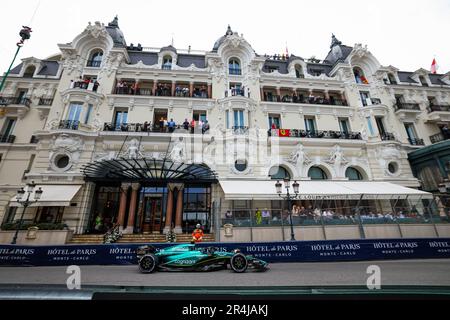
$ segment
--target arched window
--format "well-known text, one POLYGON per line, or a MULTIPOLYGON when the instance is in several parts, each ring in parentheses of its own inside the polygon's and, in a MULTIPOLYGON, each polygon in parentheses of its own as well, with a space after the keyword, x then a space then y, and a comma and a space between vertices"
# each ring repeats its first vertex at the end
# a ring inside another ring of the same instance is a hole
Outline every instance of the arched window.
POLYGON ((103 57, 103 51, 99 50, 94 50, 91 54, 87 64, 88 67, 93 67, 97 68, 101 66, 102 61, 103 57))
POLYGON ((23 77, 27 78, 31 78, 33 77, 36 70, 36 67, 34 66, 29 66, 25 71, 23 77))
POLYGON ((163 61, 162 68, 164 70, 171 70, 172 66, 172 57, 169 55, 167 55, 163 57, 163 61))
POLYGON ((354 67, 353 70, 353 74, 354 72, 355 79, 358 84, 368 84, 368 81, 364 74, 364 73, 361 68, 357 67, 354 67))
POLYGON ((363 180, 363 177, 361 173, 356 169, 352 167, 348 167, 346 170, 345 175, 349 180, 363 180))
POLYGON ((324 170, 319 167, 314 166, 310 168, 308 172, 308 177, 312 178, 310 179, 313 180, 327 180, 328 178, 328 177, 324 170))
POLYGON ((296 78, 304 78, 304 75, 303 70, 301 66, 302 65, 297 65, 299 64, 295 65, 295 70, 296 78))
POLYGON ((280 166, 273 166, 269 171, 269 176, 270 176, 272 180, 281 180, 286 179, 284 178, 290 179, 291 177, 289 173, 284 167, 280 166))
POLYGON ((239 60, 236 58, 231 58, 229 61, 229 74, 232 75, 241 75, 241 69, 239 60))

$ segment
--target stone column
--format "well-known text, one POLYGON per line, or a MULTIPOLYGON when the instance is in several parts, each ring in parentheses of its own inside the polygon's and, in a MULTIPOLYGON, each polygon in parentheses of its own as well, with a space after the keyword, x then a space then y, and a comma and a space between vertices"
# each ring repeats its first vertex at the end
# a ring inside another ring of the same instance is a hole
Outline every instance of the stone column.
POLYGON ((153 85, 153 90, 152 88, 153 94, 155 97, 156 95, 158 81, 156 80, 154 80, 153 85))
POLYGON ((213 84, 209 83, 207 85, 207 90, 208 98, 211 99, 212 97, 212 85, 213 84))
POLYGON ((168 198, 167 202, 166 211, 165 226, 163 230, 163 233, 166 234, 170 231, 171 227, 172 218, 173 206, 173 189, 169 183, 168 185, 168 198))
POLYGON ((190 90, 189 95, 191 97, 193 96, 194 86, 194 82, 190 82, 189 87, 189 92, 190 90))
POLYGON ((329 91, 327 90, 325 90, 324 92, 324 96, 328 101, 330 98, 329 91))
POLYGON ((280 87, 276 87, 277 101, 280 102, 282 97, 281 96, 281 91, 280 87))
POLYGON ((128 217, 127 226, 123 233, 128 234, 132 234, 134 230, 134 226, 136 210, 136 204, 138 195, 138 191, 140 187, 140 183, 132 183, 131 186, 132 190, 129 209, 129 213, 128 217))
POLYGON ((171 92, 171 96, 174 97, 175 95, 176 81, 172 81, 171 92))
POLYGON ((264 88, 262 85, 260 88, 261 101, 265 101, 264 98, 264 88))
POLYGON ((341 94, 341 98, 343 102, 348 103, 346 98, 345 91, 341 91, 340 94, 341 94))
POLYGON ((120 190, 121 191, 120 198, 119 211, 117 223, 120 225, 120 230, 123 231, 123 226, 125 221, 126 207, 127 199, 127 195, 128 189, 130 185, 129 183, 122 183, 120 190))
POLYGON ((184 185, 181 184, 177 186, 178 190, 177 201, 176 212, 175 225, 174 232, 177 233, 182 233, 182 229, 183 211, 183 193, 184 185))

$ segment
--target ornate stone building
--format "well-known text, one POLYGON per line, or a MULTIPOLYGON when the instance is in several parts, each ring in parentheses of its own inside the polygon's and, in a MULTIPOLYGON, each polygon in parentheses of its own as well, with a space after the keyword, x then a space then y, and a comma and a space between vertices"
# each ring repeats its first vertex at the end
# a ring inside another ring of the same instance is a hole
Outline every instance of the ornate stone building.
POLYGON ((401 71, 392 66, 382 66, 365 45, 357 44, 352 47, 344 45, 333 35, 329 53, 323 61, 292 55, 259 55, 241 35, 229 27, 209 51, 182 50, 169 46, 157 49, 127 44, 116 17, 108 26, 98 22, 91 24, 71 42, 59 45, 61 53, 45 59, 27 58, 12 70, 0 99, 0 219, 5 225, 19 218, 14 197, 16 189, 32 180, 44 189, 42 200, 27 209, 25 220, 31 223, 63 223, 76 234, 103 233, 117 223, 125 234, 165 233, 172 228, 178 233, 189 233, 198 221, 220 241, 285 239, 286 203, 278 199, 273 180, 288 178, 300 182, 300 194, 296 203, 302 212, 294 212, 296 231, 302 239, 408 236, 437 236, 448 233, 444 215, 432 217, 434 207, 429 194, 418 190, 421 182, 413 175, 407 153, 441 141, 450 120, 450 74, 431 74, 422 69, 412 72, 401 71), (386 224, 385 215, 398 215, 398 210, 419 214, 408 222, 421 225, 424 229, 402 227, 398 219, 395 225, 386 224), (365 226, 361 216, 383 215, 373 228, 365 226), (332 212, 333 220, 324 219, 317 211, 332 212), (235 225, 232 231, 223 227, 227 222, 235 225))

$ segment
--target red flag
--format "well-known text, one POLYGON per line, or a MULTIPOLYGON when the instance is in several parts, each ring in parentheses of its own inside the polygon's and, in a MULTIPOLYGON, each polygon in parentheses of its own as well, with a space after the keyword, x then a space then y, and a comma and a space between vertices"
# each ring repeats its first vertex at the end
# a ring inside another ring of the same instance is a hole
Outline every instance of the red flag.
POLYGON ((279 136, 282 137, 289 137, 290 135, 290 130, 288 129, 279 129, 279 136))
POLYGON ((432 70, 430 70, 432 74, 436 74, 437 72, 438 66, 436 62, 435 57, 432 62, 431 69, 432 70))

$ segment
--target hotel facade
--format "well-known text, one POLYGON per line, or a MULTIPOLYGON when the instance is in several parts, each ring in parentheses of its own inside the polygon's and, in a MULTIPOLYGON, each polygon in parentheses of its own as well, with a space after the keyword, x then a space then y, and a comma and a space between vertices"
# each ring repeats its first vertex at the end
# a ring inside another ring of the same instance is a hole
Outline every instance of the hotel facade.
POLYGON ((102 242, 104 234, 116 226, 123 235, 118 241, 161 241, 171 229, 182 239, 187 239, 197 223, 201 223, 211 241, 270 241, 289 240, 292 229, 297 240, 434 237, 450 237, 447 189, 450 157, 448 125, 450 121, 450 74, 431 74, 422 68, 413 72, 401 71, 392 66, 382 66, 365 45, 357 44, 352 47, 343 44, 333 34, 328 55, 323 60, 307 59, 294 55, 261 55, 238 33, 229 27, 209 51, 182 50, 174 47, 152 48, 127 43, 116 18, 108 24, 92 23, 69 43, 59 44, 60 53, 46 59, 26 58, 11 71, 0 97, 0 243, 9 243, 20 221, 19 244, 102 242), (41 199, 25 209, 15 200, 17 189, 33 181, 43 191, 41 199), (412 168, 407 156, 421 152, 432 160, 439 151, 439 163, 430 167, 422 161, 412 168), (288 179, 293 200, 287 202, 284 181, 288 179), (276 193, 276 181, 282 182, 282 194, 276 193), (294 180, 299 184, 298 193, 293 188, 294 180))

